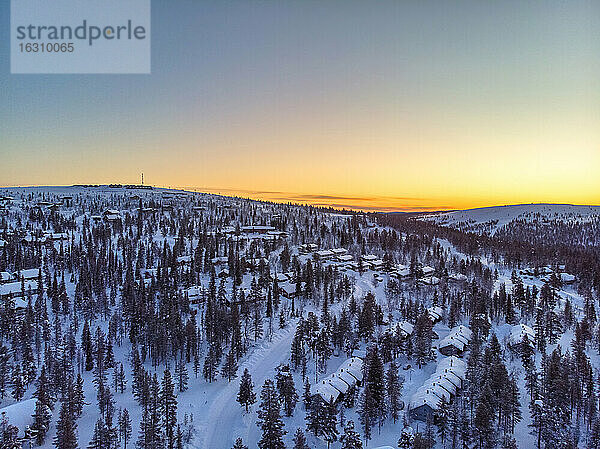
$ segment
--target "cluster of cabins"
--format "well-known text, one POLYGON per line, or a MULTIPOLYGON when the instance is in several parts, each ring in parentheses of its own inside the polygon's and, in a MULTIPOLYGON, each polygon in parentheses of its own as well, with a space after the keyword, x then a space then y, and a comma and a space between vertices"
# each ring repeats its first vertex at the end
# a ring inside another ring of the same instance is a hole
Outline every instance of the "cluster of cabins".
POLYGON ((232 226, 227 227, 221 230, 221 233, 226 235, 234 241, 253 240, 274 241, 283 238, 287 238, 288 236, 287 232, 276 229, 274 226, 264 225, 250 225, 246 226, 243 226, 238 229, 232 226))
POLYGON ((360 357, 354 356, 342 363, 338 370, 324 379, 314 386, 313 392, 313 396, 318 396, 324 401, 328 403, 335 403, 342 400, 347 393, 356 386, 360 386, 363 378, 363 361, 360 357))
POLYGON ((541 278, 541 280, 548 281, 554 273, 563 284, 571 284, 576 281, 576 277, 573 275, 565 272, 566 268, 565 265, 560 265, 555 269, 549 266, 540 267, 536 268, 529 268, 520 270, 520 275, 524 276, 541 278))
POLYGON ((3 302, 10 300, 14 301, 14 306, 17 313, 24 311, 27 305, 25 298, 28 292, 38 293, 38 286, 39 268, 32 269, 22 270, 15 274, 6 271, 0 272, 0 300, 3 302))
POLYGON ((443 358, 438 364, 436 370, 428 379, 415 393, 411 398, 409 405, 409 414, 412 419, 428 422, 433 422, 435 412, 439 409, 441 401, 443 400, 449 403, 456 395, 461 388, 465 379, 467 367, 466 362, 454 356, 443 358))
POLYGON ((459 325, 451 330, 449 334, 439 342, 438 349, 440 353, 446 356, 452 356, 461 355, 465 350, 471 341, 473 334, 469 328, 463 325, 459 325))

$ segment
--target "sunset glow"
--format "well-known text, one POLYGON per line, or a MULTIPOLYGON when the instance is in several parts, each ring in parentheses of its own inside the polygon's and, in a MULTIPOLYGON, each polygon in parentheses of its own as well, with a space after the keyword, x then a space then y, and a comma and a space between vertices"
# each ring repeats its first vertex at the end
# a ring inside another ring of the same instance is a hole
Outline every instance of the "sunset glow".
MULTIPOLYGON (((135 76, 9 76, 6 43, 1 47, 0 102, 0 185, 64 185, 76 183, 137 183, 143 171, 147 184, 185 188, 261 199, 370 210, 436 210, 537 202, 600 204, 600 11, 596 2, 484 5, 479 2, 462 2, 451 10, 444 1, 429 6, 387 1, 372 3, 336 2, 235 5, 224 2, 185 2, 173 9, 164 2, 153 3, 152 74, 135 76)), ((8 5, 1 5, 1 19, 8 20, 8 5)), ((0 41, 9 41, 2 28, 0 41)))

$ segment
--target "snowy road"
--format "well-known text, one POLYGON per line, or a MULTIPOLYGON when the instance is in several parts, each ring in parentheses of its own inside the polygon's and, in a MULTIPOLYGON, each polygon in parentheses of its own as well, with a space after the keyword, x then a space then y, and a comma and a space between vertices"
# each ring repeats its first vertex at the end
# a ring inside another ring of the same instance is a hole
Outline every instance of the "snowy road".
POLYGON ((293 320, 285 329, 279 330, 273 334, 272 342, 266 341, 256 348, 249 357, 240 366, 238 370, 238 378, 224 386, 212 403, 206 416, 210 417, 210 422, 207 422, 203 432, 199 436, 201 443, 199 448, 210 449, 228 448, 232 447, 237 437, 242 437, 246 446, 255 447, 261 433, 255 423, 256 415, 255 411, 260 401, 260 390, 266 378, 274 378, 276 366, 289 360, 291 342, 296 328, 297 320, 293 320), (245 412, 236 399, 239 387, 239 380, 245 368, 251 373, 257 400, 250 413, 244 416, 245 412))

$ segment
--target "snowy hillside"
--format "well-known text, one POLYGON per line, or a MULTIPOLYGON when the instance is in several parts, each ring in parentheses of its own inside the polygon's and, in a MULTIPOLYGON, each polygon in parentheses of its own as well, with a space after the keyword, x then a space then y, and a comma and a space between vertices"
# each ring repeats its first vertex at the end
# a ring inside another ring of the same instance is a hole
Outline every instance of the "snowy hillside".
MULTIPOLYGON (((477 237, 437 227, 446 235, 422 234, 423 222, 385 214, 333 213, 329 210, 172 190, 113 185, 0 189, 0 443, 7 448, 173 449, 188 448, 219 449, 351 449, 385 447, 408 449, 441 447, 532 448, 539 442, 547 448, 591 445, 600 438, 600 419, 597 414, 600 332, 595 310, 600 310, 598 260, 581 241, 578 252, 528 251, 515 258, 510 240, 489 251, 468 241, 477 237)), ((573 235, 589 235, 596 225, 598 208, 538 205, 474 210, 426 218, 506 228, 521 220, 546 221, 546 227, 559 228, 558 220, 577 222, 573 235)))
POLYGON ((455 211, 421 216, 420 219, 431 221, 441 225, 451 227, 465 231, 485 232, 493 234, 499 229, 514 221, 537 222, 547 223, 552 222, 575 223, 586 223, 600 218, 600 206, 588 206, 561 204, 524 204, 518 205, 497 206, 455 211))

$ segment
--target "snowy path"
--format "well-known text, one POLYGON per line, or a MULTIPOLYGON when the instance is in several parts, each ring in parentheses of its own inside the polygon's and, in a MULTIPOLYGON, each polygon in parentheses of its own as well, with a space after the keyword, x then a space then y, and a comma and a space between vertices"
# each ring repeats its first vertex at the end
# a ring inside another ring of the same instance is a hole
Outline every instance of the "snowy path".
POLYGON ((246 367, 251 373, 258 405, 261 387, 266 379, 274 377, 275 369, 278 365, 287 361, 289 357, 291 342, 293 338, 297 321, 293 320, 286 328, 273 333, 272 341, 266 341, 254 350, 251 354, 240 366, 238 370, 238 378, 224 386, 213 401, 207 414, 211 422, 205 422, 205 429, 200 429, 200 436, 205 436, 198 447, 207 449, 228 448, 232 447, 236 437, 242 436, 245 444, 250 447, 257 442, 248 440, 259 432, 254 419, 255 413, 251 412, 242 419, 244 411, 236 399, 239 387, 239 380, 246 367), (242 428, 234 428, 240 423, 242 428))

